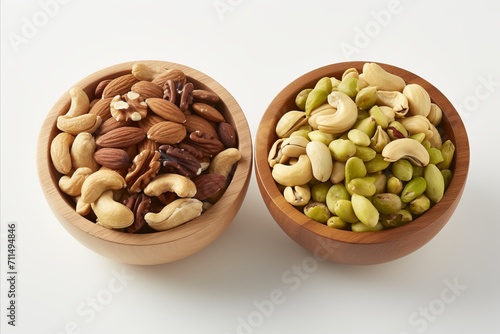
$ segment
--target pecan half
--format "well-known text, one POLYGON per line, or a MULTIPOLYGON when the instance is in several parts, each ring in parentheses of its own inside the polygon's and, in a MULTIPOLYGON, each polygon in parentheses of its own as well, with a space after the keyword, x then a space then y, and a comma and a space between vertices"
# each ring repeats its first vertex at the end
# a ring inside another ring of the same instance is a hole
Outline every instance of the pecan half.
POLYGON ((193 99, 192 93, 194 89, 193 83, 189 82, 174 81, 173 79, 168 79, 163 86, 164 92, 163 98, 173 103, 179 107, 181 111, 185 112, 192 103, 193 99))
POLYGON ((187 110, 190 105, 192 104, 193 100, 192 91, 193 93, 194 88, 193 83, 189 82, 184 85, 180 95, 179 107, 183 112, 187 110))
POLYGON ((175 173, 192 178, 193 177, 201 173, 201 167, 200 163, 195 156, 191 155, 190 153, 183 149, 174 147, 170 145, 162 145, 159 147, 160 151, 160 156, 159 160, 162 166, 161 168, 162 172, 171 173, 175 173))
POLYGON ((145 226, 147 225, 144 217, 149 210, 149 207, 151 203, 151 198, 143 193, 135 193, 130 196, 123 201, 124 205, 131 209, 134 214, 134 221, 132 225, 126 228, 127 232, 131 233, 135 233, 141 230, 145 226))
POLYGON ((142 191, 147 184, 155 177, 158 172, 160 168, 160 161, 159 163, 160 151, 152 151, 147 149, 140 152, 133 160, 132 165, 129 169, 125 179, 129 193, 134 193, 142 191))
POLYGON ((163 87, 164 91, 163 98, 175 104, 177 104, 177 98, 178 94, 176 84, 173 79, 168 79, 165 83, 163 87))
POLYGON ((225 149, 224 144, 214 136, 208 133, 204 133, 200 131, 195 131, 190 133, 188 143, 195 147, 208 156, 214 156, 225 149))

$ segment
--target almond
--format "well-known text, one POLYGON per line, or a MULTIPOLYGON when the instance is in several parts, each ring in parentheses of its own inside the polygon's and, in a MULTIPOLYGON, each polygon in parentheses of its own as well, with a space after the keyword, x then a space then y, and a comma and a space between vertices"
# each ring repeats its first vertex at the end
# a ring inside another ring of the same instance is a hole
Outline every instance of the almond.
POLYGON ((151 82, 160 86, 160 87, 164 87, 163 86, 167 80, 171 79, 176 82, 181 82, 183 86, 186 81, 186 78, 184 72, 180 70, 176 69, 169 69, 155 77, 151 82))
POLYGON ((213 105, 217 103, 220 99, 218 95, 217 94, 210 91, 200 89, 196 89, 192 91, 193 100, 197 102, 201 102, 213 105))
POLYGON ((103 123, 104 122, 108 119, 111 118, 110 105, 112 99, 111 97, 109 98, 104 98, 100 99, 92 105, 91 109, 90 109, 89 113, 94 114, 95 114, 101 117, 103 123))
POLYGON ((132 86, 139 81, 136 77, 131 74, 125 74, 114 79, 110 82, 106 86, 103 91, 102 96, 104 98, 113 97, 117 95, 121 95, 125 94, 130 91, 132 86))
POLYGON ((234 128, 231 124, 224 122, 220 122, 217 129, 220 141, 223 143, 226 148, 236 148, 237 144, 237 137, 236 132, 234 128))
POLYGON ((137 122, 140 128, 141 128, 146 132, 154 125, 157 123, 164 121, 165 121, 165 119, 155 114, 148 114, 147 117, 144 118, 137 122))
POLYGON ((152 112, 168 121, 183 123, 187 120, 184 114, 177 105, 169 101, 162 98, 150 98, 146 100, 146 103, 152 112))
POLYGON ((117 148, 101 148, 94 153, 94 159, 101 165, 108 168, 117 170, 128 167, 130 163, 130 159, 128 154, 125 150, 117 148))
POLYGON ((208 173, 210 174, 202 174, 193 178, 192 180, 195 184, 197 190, 194 198, 203 201, 208 199, 215 195, 217 192, 225 186, 226 178, 225 176, 218 174, 208 173))
POLYGON ((95 89, 94 94, 95 98, 101 98, 104 90, 107 85, 113 80, 111 79, 105 79, 98 83, 97 87, 95 89))
POLYGON ((143 129, 138 127, 124 126, 112 130, 100 136, 96 140, 96 144, 101 147, 122 148, 132 146, 143 140, 145 138, 146 134, 143 129))
POLYGON ((218 110, 211 106, 207 104, 199 102, 197 102, 192 104, 192 109, 198 114, 206 119, 210 121, 217 122, 225 122, 225 118, 224 117, 218 110))
POLYGON ((131 88, 131 90, 139 94, 139 95, 145 99, 152 98, 163 98, 164 91, 163 90, 160 86, 149 81, 143 81, 145 80, 135 83, 131 88))
POLYGON ((189 133, 196 132, 194 131, 199 131, 203 133, 208 133, 215 137, 215 138, 219 139, 217 132, 214 126, 208 121, 202 117, 198 115, 194 114, 189 114, 187 115, 186 116, 186 121, 184 125, 189 133))
POLYGON ((148 130, 147 134, 147 138, 156 142, 160 144, 176 144, 182 141, 186 136, 186 128, 181 124, 174 122, 168 121, 164 121, 154 125, 148 130))
POLYGON ((125 126, 131 125, 132 121, 131 120, 123 121, 117 121, 116 119, 112 118, 108 118, 107 120, 102 123, 95 133, 97 135, 102 135, 115 129, 125 126))

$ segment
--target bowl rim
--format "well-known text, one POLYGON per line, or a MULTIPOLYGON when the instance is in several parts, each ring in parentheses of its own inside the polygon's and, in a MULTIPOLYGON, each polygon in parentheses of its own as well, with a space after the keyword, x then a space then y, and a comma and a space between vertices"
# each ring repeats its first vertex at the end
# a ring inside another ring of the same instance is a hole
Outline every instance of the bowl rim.
MULTIPOLYGON (((114 64, 91 73, 71 86, 80 86, 89 96, 93 96, 95 88, 101 80, 114 78, 124 74, 130 73, 133 65, 140 62, 148 65, 161 66, 171 69, 181 69, 189 79, 208 88, 219 95, 221 102, 230 112, 230 120, 235 128, 238 136, 238 149, 241 153, 241 158, 235 170, 231 181, 221 198, 208 210, 198 217, 184 224, 169 230, 143 234, 127 233, 108 229, 92 222, 78 214, 58 187, 50 157, 50 142, 55 132, 59 132, 55 125, 58 116, 64 114, 68 109, 71 101, 68 91, 61 96, 48 112, 39 131, 37 143, 37 169, 40 185, 48 203, 56 217, 63 226, 70 231, 79 230, 91 237, 107 242, 133 246, 149 246, 168 243, 173 243, 180 239, 193 236, 199 233, 207 233, 206 229, 214 229, 213 222, 221 222, 220 232, 228 226, 235 217, 230 215, 225 218, 221 218, 219 209, 242 202, 247 190, 253 167, 253 152, 250 128, 242 109, 232 95, 222 85, 206 74, 191 67, 178 63, 160 60, 137 60, 114 64)), ((239 209, 238 205, 234 216, 239 209)))
MULTIPOLYGON (((356 244, 375 244, 388 243, 403 238, 408 238, 425 234, 426 230, 435 228, 432 223, 440 217, 451 215, 461 197, 468 174, 470 157, 468 137, 465 127, 456 109, 440 90, 423 78, 405 69, 392 65, 375 61, 346 61, 326 65, 312 70, 298 77, 283 88, 271 102, 264 113, 258 126, 256 138, 266 138, 270 131, 274 131, 276 116, 285 112, 285 104, 300 91, 305 88, 312 88, 317 80, 325 76, 337 75, 350 68, 356 68, 361 73, 362 68, 365 63, 376 63, 389 72, 400 75, 407 83, 417 83, 427 89, 433 102, 443 109, 443 120, 448 123, 449 130, 453 132, 456 139, 455 143, 456 148, 453 166, 454 175, 441 201, 420 217, 407 224, 396 228, 373 232, 356 232, 334 229, 310 219, 286 201, 276 185, 272 180, 271 171, 267 160, 269 148, 265 139, 256 141, 254 151, 255 171, 260 190, 265 200, 267 206, 273 205, 284 214, 289 223, 297 227, 302 227, 318 237, 326 238, 343 243, 356 244), (424 219, 432 214, 435 218, 434 220, 424 219)), ((274 217, 277 223, 283 228, 282 224, 274 217)))

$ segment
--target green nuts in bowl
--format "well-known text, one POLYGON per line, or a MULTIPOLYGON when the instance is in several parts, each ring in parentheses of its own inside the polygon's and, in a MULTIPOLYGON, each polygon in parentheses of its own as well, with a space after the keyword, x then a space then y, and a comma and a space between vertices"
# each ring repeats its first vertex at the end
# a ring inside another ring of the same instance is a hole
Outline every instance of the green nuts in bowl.
POLYGON ((459 114, 447 98, 432 84, 410 71, 388 64, 354 61, 328 65, 313 70, 299 77, 283 88, 271 102, 263 115, 256 134, 255 155, 256 179, 265 204, 275 221, 290 238, 314 254, 334 262, 350 264, 372 264, 390 261, 403 257, 421 247, 435 236, 449 220, 460 200, 467 178, 469 163, 469 145, 466 131, 459 114))
POLYGON ((449 168, 454 155, 455 145, 449 138, 443 142, 441 125, 442 109, 432 101, 427 90, 417 83, 407 84, 402 78, 385 70, 377 63, 364 63, 361 73, 355 68, 347 68, 340 77, 322 77, 313 86, 302 89, 295 97, 295 108, 284 113, 279 120, 275 130, 278 138, 269 150, 268 161, 274 180, 280 187, 284 187, 285 199, 308 217, 328 226, 357 232, 374 231, 397 227, 408 223, 424 213, 441 200, 449 180, 453 173, 449 168), (310 195, 314 188, 315 196, 310 195))

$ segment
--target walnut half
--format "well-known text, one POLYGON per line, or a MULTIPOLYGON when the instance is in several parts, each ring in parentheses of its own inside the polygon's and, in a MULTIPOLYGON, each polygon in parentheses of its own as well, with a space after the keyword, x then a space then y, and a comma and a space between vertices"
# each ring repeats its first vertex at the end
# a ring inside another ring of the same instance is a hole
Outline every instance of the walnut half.
POLYGON ((121 96, 117 95, 111 100, 110 105, 110 109, 112 117, 118 121, 126 121, 130 120, 134 121, 138 121, 146 117, 147 113, 147 105, 143 98, 136 92, 131 91, 121 96))

